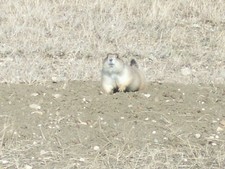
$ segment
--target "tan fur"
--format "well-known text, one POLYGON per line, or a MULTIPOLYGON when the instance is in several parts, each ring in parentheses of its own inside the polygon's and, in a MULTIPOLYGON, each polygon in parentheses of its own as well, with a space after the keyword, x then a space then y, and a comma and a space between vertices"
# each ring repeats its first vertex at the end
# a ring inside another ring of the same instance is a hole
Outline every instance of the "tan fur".
MULTIPOLYGON (((124 92, 132 92, 137 91, 143 89, 143 88, 145 84, 145 80, 144 76, 140 70, 138 69, 137 65, 129 65, 124 63, 124 61, 119 58, 117 54, 108 54, 106 58, 105 58, 103 62, 102 75, 101 79, 102 81, 102 86, 105 92, 107 93, 124 92)), ((137 62, 133 60, 135 63, 137 62)))

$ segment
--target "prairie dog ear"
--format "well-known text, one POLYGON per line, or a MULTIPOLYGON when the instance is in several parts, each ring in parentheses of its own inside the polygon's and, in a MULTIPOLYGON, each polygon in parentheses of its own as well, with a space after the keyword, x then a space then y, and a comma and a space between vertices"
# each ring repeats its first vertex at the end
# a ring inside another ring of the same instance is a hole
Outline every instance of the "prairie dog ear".
POLYGON ((107 62, 106 61, 106 59, 107 61, 109 56, 108 55, 103 59, 103 63, 107 62))

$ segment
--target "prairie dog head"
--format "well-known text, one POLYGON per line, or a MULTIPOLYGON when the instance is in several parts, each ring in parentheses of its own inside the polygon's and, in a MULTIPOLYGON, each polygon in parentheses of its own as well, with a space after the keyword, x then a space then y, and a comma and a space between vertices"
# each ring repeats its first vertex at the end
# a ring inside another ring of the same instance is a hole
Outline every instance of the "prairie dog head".
POLYGON ((108 56, 104 59, 103 64, 103 71, 105 72, 118 73, 122 71, 124 66, 124 64, 123 60, 120 59, 118 55, 119 54, 112 54, 110 53, 106 55, 108 56))

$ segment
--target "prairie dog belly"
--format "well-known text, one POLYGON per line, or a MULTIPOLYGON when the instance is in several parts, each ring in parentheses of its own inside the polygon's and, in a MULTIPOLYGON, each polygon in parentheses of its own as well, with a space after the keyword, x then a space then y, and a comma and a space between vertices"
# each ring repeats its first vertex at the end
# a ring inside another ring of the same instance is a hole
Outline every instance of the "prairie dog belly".
POLYGON ((116 78, 117 85, 121 85, 128 86, 130 84, 132 80, 132 76, 128 67, 125 67, 122 73, 121 71, 121 74, 117 75, 116 78))

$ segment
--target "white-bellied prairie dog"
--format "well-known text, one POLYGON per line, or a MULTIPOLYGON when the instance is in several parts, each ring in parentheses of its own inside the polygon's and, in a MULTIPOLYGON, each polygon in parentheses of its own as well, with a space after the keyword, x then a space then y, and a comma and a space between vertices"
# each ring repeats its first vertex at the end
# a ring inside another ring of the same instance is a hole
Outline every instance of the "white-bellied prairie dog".
POLYGON ((103 61, 103 65, 101 78, 102 86, 105 92, 111 94, 117 92, 132 92, 137 91, 143 88, 145 84, 145 80, 144 76, 140 70, 139 69, 137 63, 134 59, 132 59, 129 65, 125 63, 124 62, 123 60, 119 58, 118 54, 108 54, 106 58, 103 61))

